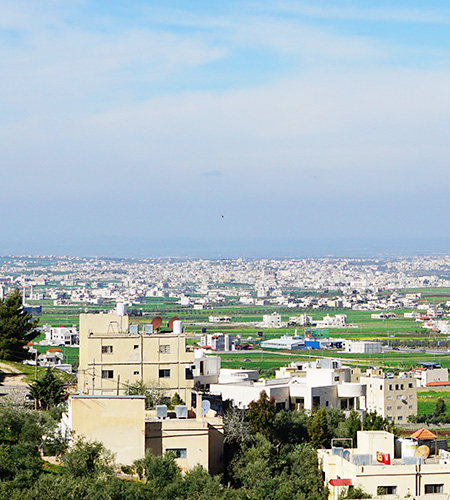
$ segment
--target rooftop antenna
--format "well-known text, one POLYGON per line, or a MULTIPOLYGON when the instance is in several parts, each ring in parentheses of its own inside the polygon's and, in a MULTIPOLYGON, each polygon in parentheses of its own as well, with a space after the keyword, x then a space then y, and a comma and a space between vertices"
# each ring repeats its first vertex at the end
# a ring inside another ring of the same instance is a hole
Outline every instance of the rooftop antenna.
POLYGON ((211 404, 209 400, 204 400, 202 401, 201 410, 201 416, 203 417, 207 414, 211 407, 211 404))
POLYGON ((155 332, 161 325, 162 323, 162 318, 159 316, 158 316, 154 318, 151 323, 153 326, 155 332))

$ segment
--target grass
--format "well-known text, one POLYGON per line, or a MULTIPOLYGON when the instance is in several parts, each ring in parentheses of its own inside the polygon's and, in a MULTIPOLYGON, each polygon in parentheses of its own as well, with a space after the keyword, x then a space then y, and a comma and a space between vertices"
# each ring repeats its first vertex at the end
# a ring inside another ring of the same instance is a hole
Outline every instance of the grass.
POLYGON ((418 407, 418 414, 430 414, 434 412, 436 400, 439 398, 443 398, 445 403, 447 407, 447 413, 450 413, 450 391, 426 391, 422 392, 418 392, 418 401, 417 399, 418 407))

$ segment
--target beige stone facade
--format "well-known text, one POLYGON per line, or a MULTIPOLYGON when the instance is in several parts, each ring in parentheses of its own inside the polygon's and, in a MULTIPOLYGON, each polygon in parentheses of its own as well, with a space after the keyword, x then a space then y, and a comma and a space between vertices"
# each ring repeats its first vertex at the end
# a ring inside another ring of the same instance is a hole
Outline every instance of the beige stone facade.
POLYGON ((366 407, 368 411, 374 411, 396 424, 405 424, 409 415, 417 415, 417 393, 416 380, 411 372, 409 372, 400 377, 387 378, 383 375, 373 374, 369 376, 360 376, 360 383, 366 384, 367 390, 367 396, 366 407))
POLYGON ((78 388, 81 393, 95 395, 105 395, 126 394, 127 384, 139 381, 164 388, 170 396, 177 392, 189 406, 191 401, 191 392, 194 385, 193 375, 194 361, 194 352, 186 348, 186 335, 169 333, 145 333, 142 326, 136 331, 130 329, 128 317, 114 314, 80 314, 80 347, 78 388))
MULTIPOLYGON (((68 430, 74 432, 76 438, 83 437, 90 441, 99 441, 115 454, 117 463, 129 465, 135 460, 143 457, 148 450, 158 456, 171 449, 176 455, 178 464, 184 470, 190 469, 199 464, 211 472, 216 473, 221 472, 223 463, 223 419, 219 417, 211 410, 204 416, 196 415, 192 410, 188 412, 187 418, 177 418, 174 412, 168 412, 164 418, 157 418, 155 411, 145 411, 145 398, 141 396, 104 396, 78 395, 69 397, 69 410, 63 417, 63 423, 68 430)), ((201 396, 197 404, 201 409, 201 396)))

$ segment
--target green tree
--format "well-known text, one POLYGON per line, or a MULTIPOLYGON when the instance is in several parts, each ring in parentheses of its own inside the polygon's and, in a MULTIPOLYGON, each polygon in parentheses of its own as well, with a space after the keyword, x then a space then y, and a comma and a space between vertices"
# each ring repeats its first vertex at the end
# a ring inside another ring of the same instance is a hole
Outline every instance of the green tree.
POLYGON ((67 396, 66 389, 64 382, 55 375, 54 370, 47 368, 43 377, 35 381, 29 385, 31 395, 37 402, 40 409, 45 410, 58 405, 66 400, 67 396))
POLYGON ((163 490, 172 483, 179 481, 181 478, 181 470, 176 463, 174 453, 169 451, 162 456, 155 456, 148 450, 145 457, 134 462, 133 466, 142 481, 143 479, 153 491, 158 492, 163 490))
POLYGON ((445 402, 443 398, 438 398, 436 401, 435 405, 434 414, 435 417, 439 417, 446 414, 446 406, 445 402))
POLYGON ((146 398, 146 404, 145 402, 146 409, 153 409, 156 405, 165 404, 170 404, 170 399, 167 388, 163 385, 157 382, 153 381, 148 381, 146 384, 142 381, 137 381, 131 384, 127 384, 126 388, 129 395, 144 395, 146 398))
POLYGON ((0 358, 3 359, 16 361, 24 359, 28 357, 28 352, 25 348, 26 344, 36 336, 36 327, 39 320, 32 320, 32 315, 24 311, 22 303, 22 297, 19 289, 17 289, 5 298, 0 300, 0 358))
POLYGON ((175 392, 171 399, 169 408, 173 410, 177 405, 185 405, 185 403, 181 397, 178 392, 175 392))
POLYGON ((272 437, 274 442, 278 444, 287 444, 294 445, 307 442, 308 438, 308 432, 307 425, 308 417, 304 411, 284 411, 284 410, 277 413, 274 419, 272 437))
POLYGON ((382 430, 396 434, 397 430, 393 422, 389 422, 386 417, 385 419, 375 411, 370 411, 366 413, 364 418, 363 425, 364 430, 382 430))
POLYGON ((89 442, 81 439, 76 442, 74 447, 63 457, 63 462, 65 466, 64 472, 70 476, 76 478, 81 478, 105 476, 111 476, 113 472, 113 467, 114 463, 113 454, 105 448, 103 444, 99 442, 89 442))
POLYGON ((250 402, 248 409, 248 416, 253 432, 258 432, 266 436, 270 434, 275 416, 275 401, 272 397, 269 401, 268 394, 264 391, 261 391, 259 399, 255 401, 250 402))
POLYGON ((310 444, 315 448, 325 448, 329 439, 328 426, 327 411, 323 408, 319 408, 315 415, 309 419, 307 426, 309 437, 310 444))

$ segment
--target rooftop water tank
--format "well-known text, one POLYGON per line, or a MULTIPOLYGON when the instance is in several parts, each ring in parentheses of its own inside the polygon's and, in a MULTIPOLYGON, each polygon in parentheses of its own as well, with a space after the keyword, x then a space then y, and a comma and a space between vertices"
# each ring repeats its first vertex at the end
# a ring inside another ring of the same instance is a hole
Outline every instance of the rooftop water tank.
POLYGON ((116 307, 117 315, 121 316, 125 316, 127 313, 127 307, 125 303, 117 303, 116 307))
POLYGON ((407 438, 401 438, 401 456, 402 458, 409 457, 414 457, 418 446, 418 442, 416 440, 407 438))
POLYGON ((182 321, 178 320, 175 320, 173 323, 173 333, 176 334, 182 334, 183 330, 183 328, 182 321))

